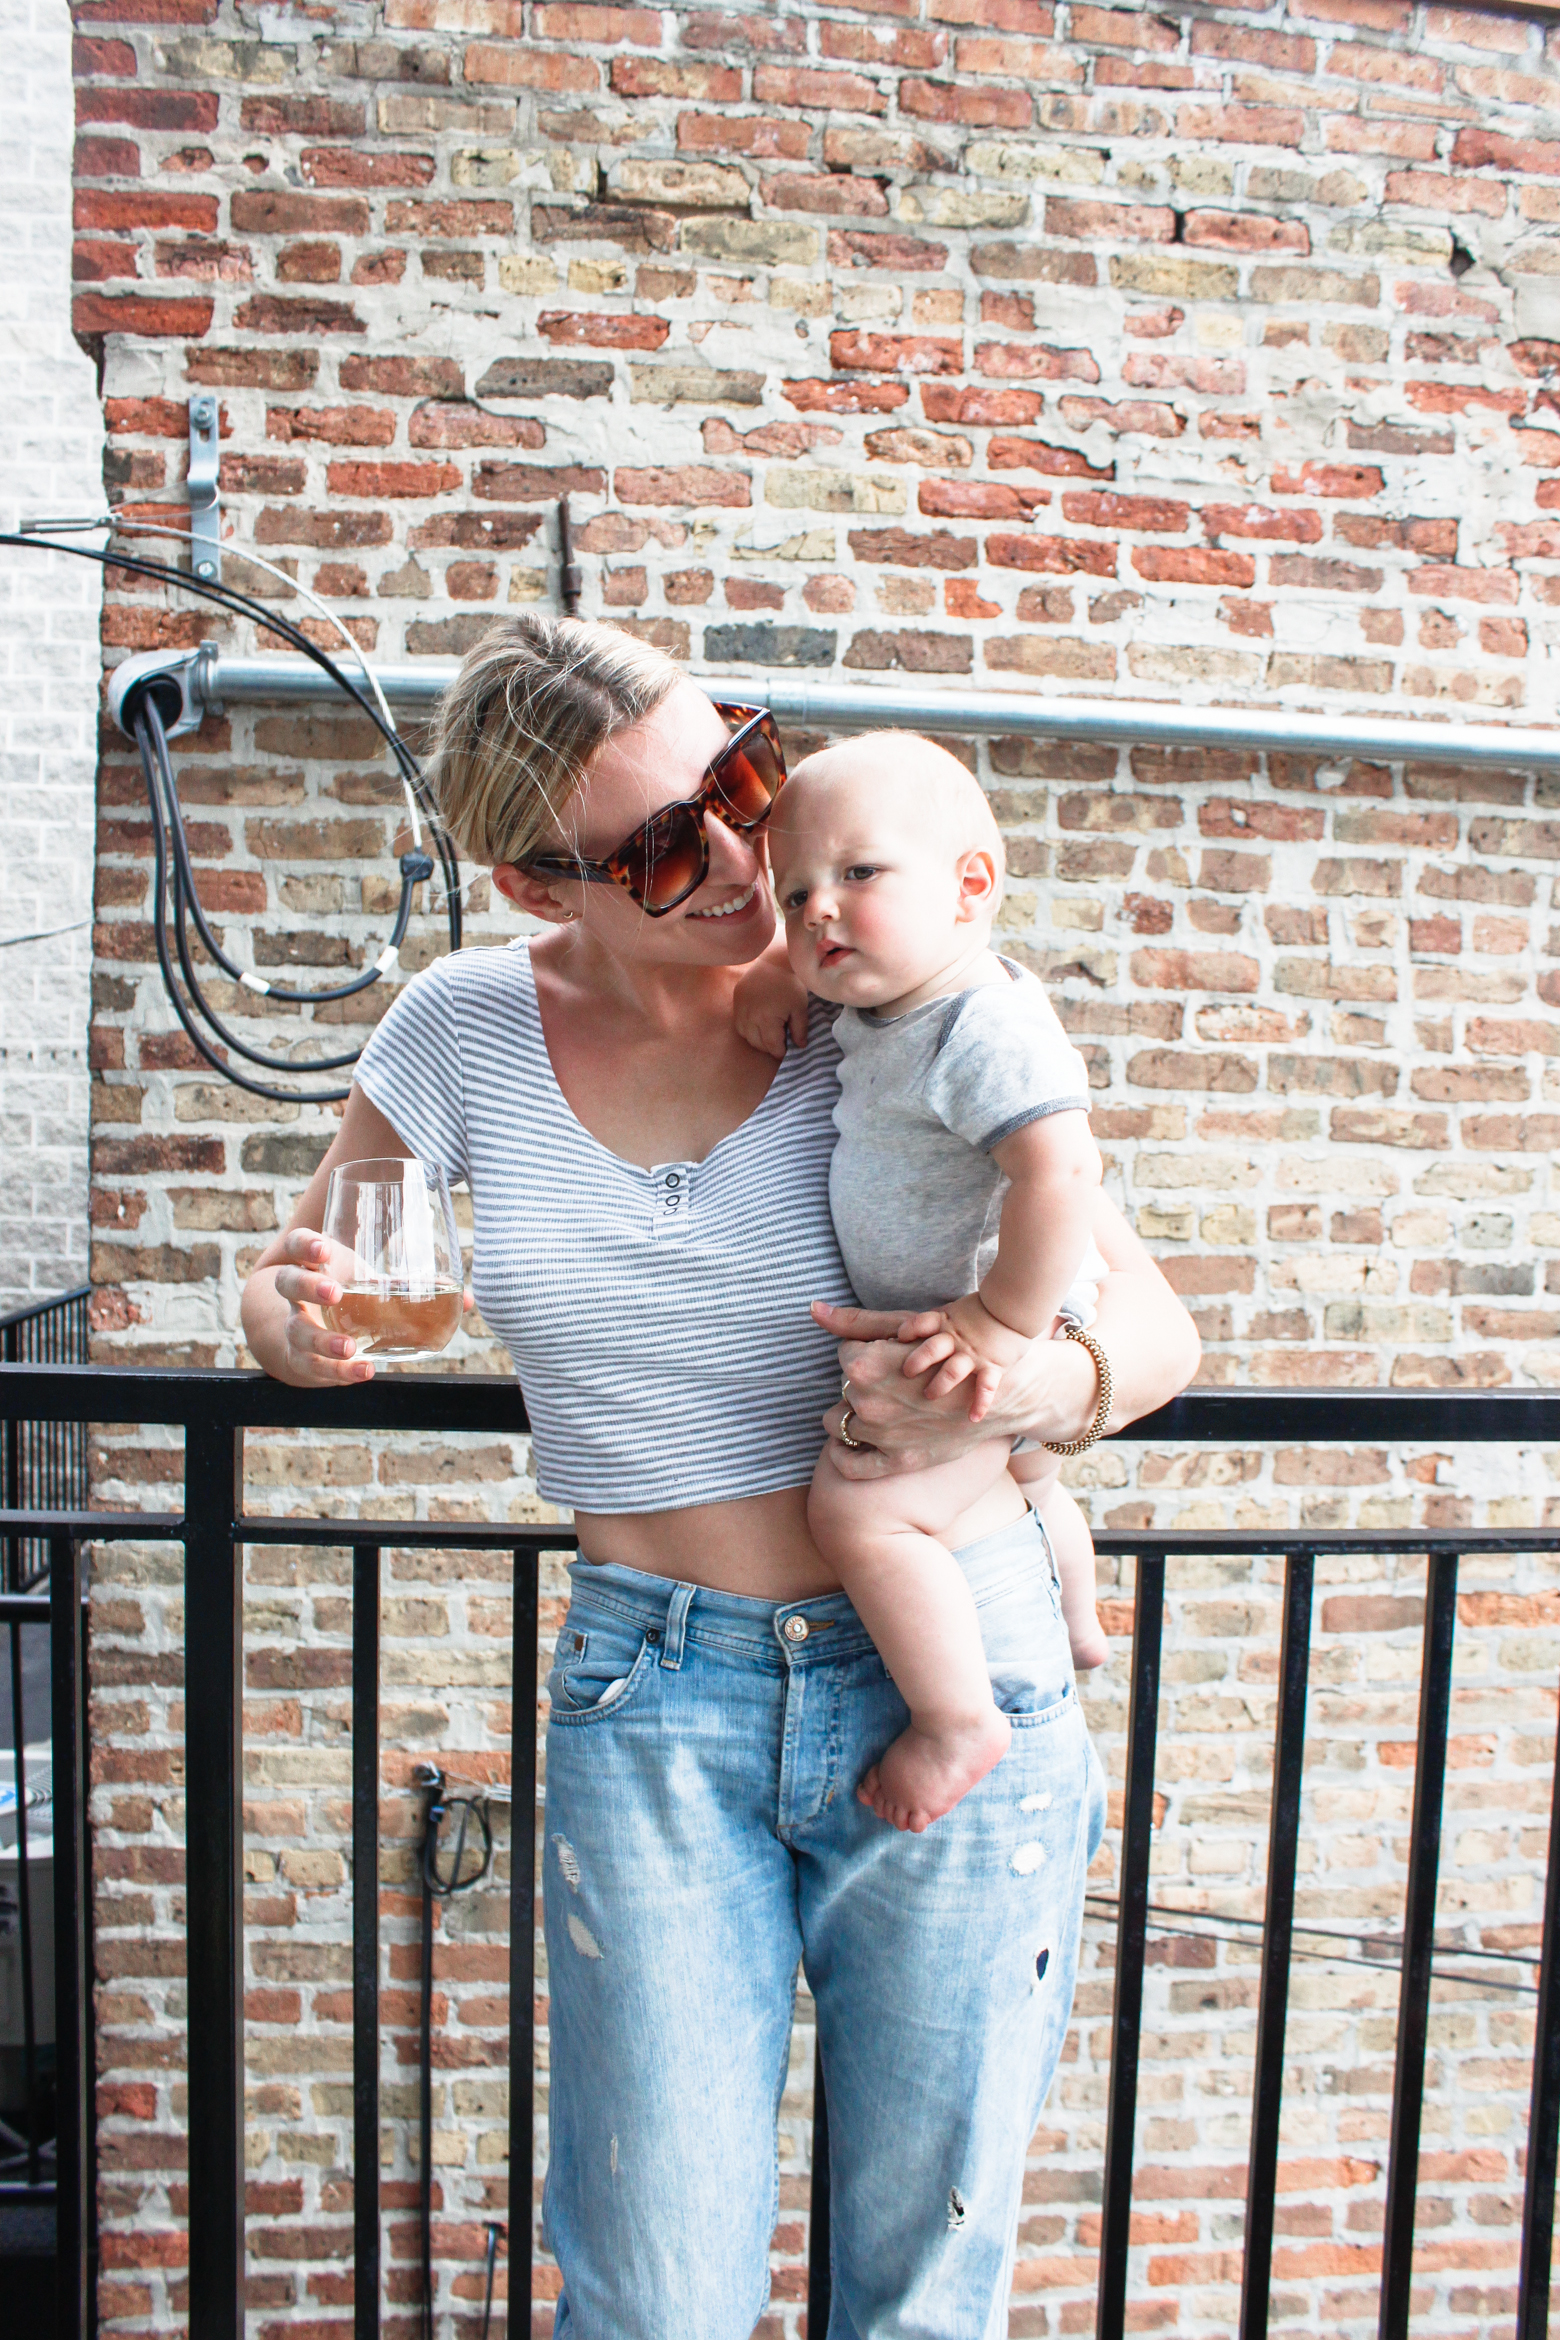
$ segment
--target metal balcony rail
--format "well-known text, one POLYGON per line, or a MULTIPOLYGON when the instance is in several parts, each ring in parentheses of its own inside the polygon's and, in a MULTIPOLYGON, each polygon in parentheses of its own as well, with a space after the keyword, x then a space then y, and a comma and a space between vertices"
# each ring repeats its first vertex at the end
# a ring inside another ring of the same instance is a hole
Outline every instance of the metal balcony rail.
MULTIPOLYGON (((353 1552, 352 1791, 355 2340, 378 2340, 382 2287, 379 2169, 379 1616, 382 1549, 489 1547, 514 1554, 513 1683, 536 1679, 539 1552, 573 1548, 567 1529, 249 1515, 243 1509, 243 1435, 251 1427, 514 1435, 527 1427, 520 1393, 510 1380, 390 1375, 339 1393, 299 1392, 253 1374, 0 1365, 0 1420, 180 1425, 186 1440, 181 1513, 0 1513, 0 1529, 48 1542, 54 1755, 60 2340, 86 2340, 92 2272, 87 1945, 91 1900, 85 1838, 81 1557, 84 1544, 118 1540, 181 1542, 185 1551, 188 2061, 203 2077, 189 2104, 189 2325, 197 2340, 241 2340, 244 2329, 243 1995, 241 1765, 243 1546, 309 1543, 353 1552)), ((1247 2197, 1239 2340, 1263 2340, 1267 2330, 1288 1981, 1296 1931, 1294 1908, 1313 1580, 1321 1553, 1429 1555, 1404 1926, 1383 2247, 1378 2340, 1407 2340, 1442 1807, 1460 1554, 1560 1550, 1560 1534, 1144 1532, 1099 1537, 1100 1550, 1137 1560, 1096 2340, 1125 2340, 1138 2064, 1147 1937, 1165 1916, 1148 1898, 1165 1571, 1176 1555, 1282 1555, 1285 1590, 1247 2197)), ((1560 1395, 1220 1390, 1186 1396, 1132 1426, 1129 1439, 1159 1444, 1560 1443, 1560 1395)), ((509 1987, 514 2023, 509 2049, 510 2331, 525 2333, 532 2287, 536 1733, 521 1728, 513 1748, 509 1987), (523 1813, 531 1812, 532 1859, 524 1857, 523 1813)), ((1556 1763, 1544 1900, 1516 2326, 1517 2340, 1542 2340, 1547 2330, 1560 2104, 1560 1759, 1556 1763)), ((816 2072, 807 2329, 826 2331, 829 2293, 826 2074, 816 2072)), ((42 1602, 0 1602, 0 1621, 38 1619, 42 1602)))
MULTIPOLYGON (((0 1510, 85 1510, 88 1502, 86 1426, 78 1422, 41 1423, 6 1419, 0 1439, 0 1510)), ((84 1365, 89 1359, 88 1286, 84 1284, 55 1297, 0 1316, 0 1363, 84 1365)), ((41 1579, 47 1567, 43 1541, 9 1534, 0 1539, 0 1594, 20 1594, 41 1579)))
MULTIPOLYGON (((794 672, 744 674, 741 692, 791 725, 850 732, 886 726, 959 736, 1032 737, 1079 743, 1217 747, 1378 761, 1407 759, 1475 767, 1519 767, 1548 772, 1560 770, 1560 730, 1504 722, 1334 715, 1279 705, 1228 707, 1042 693, 1031 687, 1008 691, 855 684, 811 680, 794 672)), ((232 656, 211 640, 182 657, 143 654, 133 665, 181 674, 189 720, 172 727, 179 730, 236 705, 339 704, 340 694, 327 674, 304 659, 285 655, 232 656)), ((387 699, 410 714, 431 714, 459 671, 456 659, 431 658, 374 667, 387 699)), ((694 676, 716 696, 731 693, 733 676, 694 676)))

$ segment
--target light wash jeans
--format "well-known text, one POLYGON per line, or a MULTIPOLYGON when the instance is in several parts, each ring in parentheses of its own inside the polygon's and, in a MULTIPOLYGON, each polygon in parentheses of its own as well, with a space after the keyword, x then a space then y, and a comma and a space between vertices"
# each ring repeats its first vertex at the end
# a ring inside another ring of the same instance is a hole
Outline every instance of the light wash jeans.
POLYGON ((1104 1781, 1078 1703, 1053 1565, 1034 1515, 958 1554, 976 1597, 996 1697, 1015 1727, 1002 1763, 924 1836, 895 1833, 855 1800, 858 1779, 905 1724, 908 1712, 845 1596, 778 1605, 580 1562, 550 1684, 544 1896, 551 1996, 551 2148, 544 2221, 563 2274, 556 2340, 747 2340, 768 2299, 768 2253, 778 2205, 776 2133, 799 1959, 815 1996, 829 2101, 834 2299, 827 2340, 992 2340, 1004 2333, 1024 2160, 1062 2045, 1074 1988, 1085 1873, 1104 1826, 1104 1781))

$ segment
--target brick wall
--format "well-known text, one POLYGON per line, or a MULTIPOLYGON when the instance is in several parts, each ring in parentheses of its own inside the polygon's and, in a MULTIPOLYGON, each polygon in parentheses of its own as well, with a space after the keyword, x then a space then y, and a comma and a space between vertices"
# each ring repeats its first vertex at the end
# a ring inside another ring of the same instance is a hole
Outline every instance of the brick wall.
MULTIPOLYGON (((0 575, 1 645, 0 776, 6 819, 6 864, 0 916, 0 1123, 7 1159, 0 1185, 0 1312, 80 1282, 86 1267, 90 909, 99 590, 96 573, 82 563, 38 554, 6 553, 0 575)), ((91 513, 100 507, 102 423, 89 364, 70 336, 71 69, 69 17, 53 0, 0 0, 0 37, 9 64, 0 97, 0 350, 12 398, 26 410, 27 428, 0 441, 0 527, 13 528, 20 517, 91 513)))
MULTIPOLYGON (((731 681, 767 669, 1372 711, 1549 719, 1560 575, 1557 59, 1539 22, 1379 0, 1134 12, 1013 0, 905 0, 751 13, 430 0, 249 19, 207 0, 88 0, 78 13, 77 333, 102 345, 113 493, 178 512, 187 396, 218 390, 232 525, 334 601, 381 656, 457 653, 502 609, 555 594, 554 501, 572 496, 585 602, 731 681)), ((1554 788, 1525 774, 1152 751, 1064 751, 999 739, 972 751, 1011 841, 1004 944, 1043 972, 1091 1065, 1114 1192, 1200 1315, 1211 1381, 1480 1386, 1560 1375, 1554 788)), ((1139 2320, 1200 2335, 1231 2327, 1254 1973, 1239 1922, 1258 1912, 1278 1613, 1267 1563, 1179 1569, 1164 1718, 1158 1895, 1216 1911, 1220 1938, 1164 1937, 1148 2019, 1139 2320)), ((327 2330, 343 2323, 349 2151, 343 2074, 345 1617, 337 1562, 298 1550, 253 1562, 249 1681, 256 2329, 327 2330)), ((103 1355, 232 1361, 239 1279, 329 1140, 328 1113, 268 1108, 208 1079, 172 1027, 149 957, 147 835, 131 760, 111 741, 100 770, 93 1269, 103 1355)), ((178 1593, 151 1548, 109 1555, 97 1583, 108 2322, 163 2329, 180 2309, 178 1593)), ((362 964, 392 905, 393 792, 364 725, 272 709, 211 721, 180 757, 204 899, 257 967, 362 964)), ((1291 2330, 1371 2329, 1395 1981, 1355 1951, 1299 1970, 1278 2284, 1291 2330)), ((1400 1910, 1421 1569, 1336 1563, 1323 1594, 1306 1822, 1305 1914, 1375 1937, 1400 1910)), ((1490 1950, 1532 1946, 1554 1706, 1556 1572, 1525 1560, 1472 1569, 1465 1599, 1444 1919, 1490 1950)), ((1109 1525, 1536 1526, 1550 1517, 1548 1456, 1293 1450, 1189 1456, 1111 1447, 1078 1471, 1109 1525)), ((1510 2328, 1529 1999, 1439 1984, 1417 2332, 1498 2334, 1510 2328)), ((391 1560, 385 1878, 392 1978, 411 1988, 407 1769, 432 1747, 503 1766, 505 1584, 482 1562, 391 1560)), ((497 1912, 456 1911, 440 1953, 442 2297, 471 2301, 484 2217, 502 2203, 497 1912)), ((1110 1942, 1092 1928, 1077 2026, 1032 2170, 1012 2331, 1088 2330, 1110 1942)), ((255 1500, 406 1517, 537 1516, 524 1444, 256 1441, 255 1500)), ((774 2334, 799 2330, 806 2105, 788 2104, 774 2334)), ((390 2001, 386 2165, 405 2300, 409 2002, 390 2001)), ((155 1438, 113 1434, 98 1449, 104 1497, 155 1500, 177 1462, 155 1438)), ((107 656, 216 629, 140 591, 105 609, 107 656)), ((306 1052, 371 1013, 266 1023, 247 993, 218 1002, 306 1052)), ((1089 1695, 1109 1761, 1121 1768, 1120 1660, 1089 1695)), ((428 904, 402 964, 441 945, 428 904)), ((452 1362, 498 1368, 479 1327, 452 1362)), ((1131 1576, 1108 1588, 1115 1629, 1130 1625, 1131 1576)), ((477 877, 473 935, 503 934, 477 877)))

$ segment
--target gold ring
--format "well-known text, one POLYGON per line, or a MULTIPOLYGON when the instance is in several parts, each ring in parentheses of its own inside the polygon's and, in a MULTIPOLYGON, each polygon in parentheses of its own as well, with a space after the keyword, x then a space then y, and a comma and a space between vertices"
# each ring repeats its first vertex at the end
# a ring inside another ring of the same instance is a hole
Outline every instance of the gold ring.
POLYGON ((855 1417, 853 1408, 848 1402, 837 1434, 840 1443, 852 1451, 868 1450, 868 1442, 862 1441, 851 1435, 848 1426, 855 1417))

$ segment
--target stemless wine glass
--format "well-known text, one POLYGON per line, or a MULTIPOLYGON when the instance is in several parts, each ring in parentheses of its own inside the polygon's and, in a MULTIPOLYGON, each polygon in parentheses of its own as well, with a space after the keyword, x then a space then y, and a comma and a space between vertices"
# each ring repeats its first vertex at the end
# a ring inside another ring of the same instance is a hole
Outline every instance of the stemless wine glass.
POLYGON ((372 1158, 340 1164, 330 1173, 322 1232, 331 1248, 330 1274, 343 1288, 342 1299, 321 1311, 330 1330, 354 1337, 360 1352, 384 1359, 405 1358, 444 1349, 459 1326, 463 1305, 462 1261, 451 1196, 444 1171, 437 1163, 417 1158, 372 1158))

